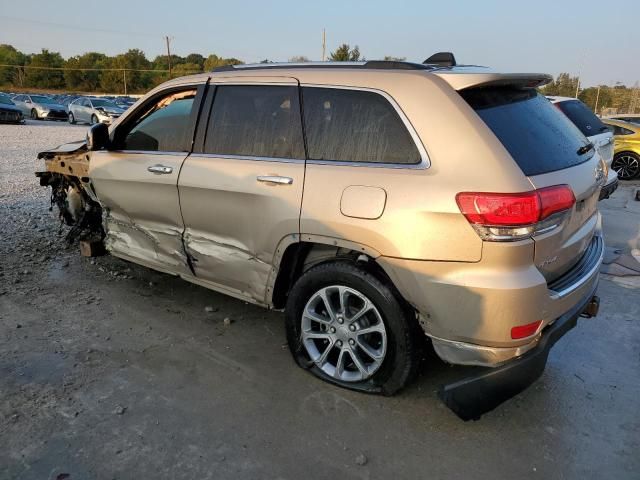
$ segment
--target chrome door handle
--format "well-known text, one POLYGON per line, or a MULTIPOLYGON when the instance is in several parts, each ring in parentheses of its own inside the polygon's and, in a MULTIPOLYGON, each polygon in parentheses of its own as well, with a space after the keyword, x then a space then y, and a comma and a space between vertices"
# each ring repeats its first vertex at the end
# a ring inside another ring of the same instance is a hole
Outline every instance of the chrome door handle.
POLYGON ((165 166, 161 165, 156 165, 150 166, 146 169, 150 172, 156 174, 168 174, 172 173, 173 169, 172 167, 165 166))
POLYGON ((265 176, 258 176, 256 181, 267 183, 278 184, 289 185, 293 183, 293 179, 291 177, 277 176, 273 176, 267 175, 265 176))

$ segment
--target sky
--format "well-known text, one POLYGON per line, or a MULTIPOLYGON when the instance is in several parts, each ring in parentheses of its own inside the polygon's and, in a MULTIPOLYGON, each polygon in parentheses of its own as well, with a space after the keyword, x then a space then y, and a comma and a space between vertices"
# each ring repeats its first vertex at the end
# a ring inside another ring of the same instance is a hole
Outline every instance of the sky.
POLYGON ((302 55, 320 61, 322 53, 322 30, 326 29, 327 53, 343 43, 358 45, 366 59, 378 59, 388 55, 421 62, 436 51, 453 51, 459 63, 485 65, 501 71, 540 72, 556 75, 564 71, 580 76, 582 86, 622 83, 632 87, 640 78, 640 44, 637 33, 640 25, 640 3, 636 0, 599 1, 539 0, 532 2, 493 0, 442 1, 414 0, 269 1, 265 0, 216 1, 212 0, 181 1, 143 0, 58 0, 0 0, 0 43, 8 43, 27 53, 39 52, 43 48, 60 52, 65 58, 93 50, 111 55, 138 47, 151 59, 166 52, 165 34, 171 38, 172 53, 185 55, 193 52, 238 58, 248 63, 264 60, 285 61, 294 56, 302 55))

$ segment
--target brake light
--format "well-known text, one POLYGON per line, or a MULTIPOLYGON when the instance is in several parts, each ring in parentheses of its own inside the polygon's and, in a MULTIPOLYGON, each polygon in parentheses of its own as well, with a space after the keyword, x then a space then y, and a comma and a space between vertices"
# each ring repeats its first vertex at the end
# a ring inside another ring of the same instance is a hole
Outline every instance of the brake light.
POLYGON ((542 322, 542 320, 540 320, 524 325, 516 326, 511 329, 511 339, 519 339, 528 337, 536 333, 538 329, 542 322))
POLYGON ((542 230, 546 231, 559 225, 559 221, 555 223, 544 221, 551 217, 571 209, 576 201, 574 195, 569 185, 558 185, 528 192, 518 193, 496 193, 464 192, 457 194, 456 200, 460 210, 483 238, 487 240, 515 240, 539 233, 542 230))

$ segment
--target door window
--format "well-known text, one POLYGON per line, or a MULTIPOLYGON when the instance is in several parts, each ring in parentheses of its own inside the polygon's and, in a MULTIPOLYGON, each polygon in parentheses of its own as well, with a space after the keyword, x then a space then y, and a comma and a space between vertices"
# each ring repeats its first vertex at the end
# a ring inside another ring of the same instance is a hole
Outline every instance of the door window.
POLYGON ((128 123, 129 127, 126 132, 118 134, 122 140, 120 149, 138 151, 158 151, 173 152, 188 151, 191 142, 188 137, 191 133, 190 118, 196 94, 196 89, 183 90, 185 91, 174 92, 155 101, 142 110, 142 113, 133 120, 133 126, 128 123))
POLYGON ((339 161, 396 164, 420 164, 421 157, 416 145, 398 113, 388 100, 378 93, 367 91, 329 88, 305 87, 303 93, 304 123, 310 160, 339 161))
POLYGON ((271 86, 223 85, 216 88, 212 114, 208 127, 205 143, 204 151, 211 154, 277 158, 304 159, 304 148, 297 87, 291 86, 271 86))

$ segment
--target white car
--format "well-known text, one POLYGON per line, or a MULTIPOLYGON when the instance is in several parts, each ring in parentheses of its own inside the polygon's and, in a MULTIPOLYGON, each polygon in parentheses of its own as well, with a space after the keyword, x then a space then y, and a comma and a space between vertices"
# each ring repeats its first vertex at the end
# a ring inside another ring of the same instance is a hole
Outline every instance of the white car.
POLYGON ((45 95, 29 94, 18 94, 11 99, 16 106, 22 111, 24 117, 28 117, 34 120, 44 119, 61 120, 66 120, 66 111, 65 107, 61 105, 51 98, 45 95))
POLYGON ((109 125, 125 111, 125 110, 109 100, 99 98, 87 97, 81 97, 71 102, 68 106, 68 119, 69 123, 74 124, 78 122, 83 122, 91 124, 102 123, 109 125))
POLYGON ((614 146, 613 133, 610 128, 605 125, 583 102, 575 98, 555 96, 547 96, 551 103, 566 115, 571 121, 587 138, 597 150, 601 158, 606 162, 608 174, 606 182, 601 191, 600 199, 604 199, 609 197, 614 192, 618 185, 618 177, 616 172, 611 168, 614 152, 614 146))

